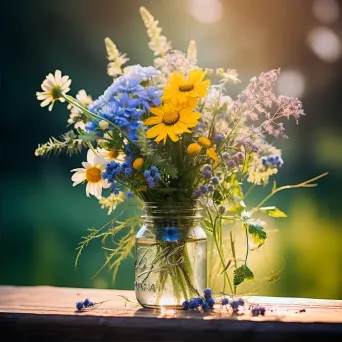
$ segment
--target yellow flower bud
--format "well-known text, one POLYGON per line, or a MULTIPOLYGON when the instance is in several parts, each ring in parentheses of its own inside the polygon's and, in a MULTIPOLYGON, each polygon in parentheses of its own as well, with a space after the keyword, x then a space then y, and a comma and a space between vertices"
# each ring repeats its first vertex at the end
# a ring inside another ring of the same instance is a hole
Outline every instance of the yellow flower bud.
POLYGON ((194 143, 190 144, 187 148, 187 153, 192 156, 198 155, 201 151, 201 147, 200 145, 196 143, 194 143))
POLYGON ((137 170, 141 168, 142 167, 144 162, 143 158, 140 157, 140 158, 135 159, 134 163, 133 161, 133 168, 137 170))
POLYGON ((198 143, 202 146, 207 147, 207 148, 211 146, 211 141, 207 138, 202 136, 198 138, 198 143))

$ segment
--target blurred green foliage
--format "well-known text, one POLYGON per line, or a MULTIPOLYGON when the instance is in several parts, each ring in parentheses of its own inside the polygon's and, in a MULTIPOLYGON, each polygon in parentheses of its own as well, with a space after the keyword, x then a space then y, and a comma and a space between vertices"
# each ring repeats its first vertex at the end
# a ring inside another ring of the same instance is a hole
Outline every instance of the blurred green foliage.
MULTIPOLYGON (((284 166, 276 178, 279 185, 295 184, 329 170, 329 176, 320 181, 317 188, 292 190, 278 194, 272 203, 288 214, 288 218, 268 220, 269 227, 276 229, 260 252, 254 252, 251 264, 256 276, 254 288, 262 295, 334 298, 342 298, 342 248, 341 183, 342 179, 341 116, 342 103, 340 94, 342 83, 341 61, 326 65, 308 52, 305 43, 305 27, 309 27, 313 20, 308 2, 296 2, 290 10, 286 0, 257 2, 243 0, 241 6, 232 0, 223 1, 223 18, 220 23, 210 25, 199 23, 188 15, 186 1, 132 1, 52 1, 6 2, 4 14, 6 32, 4 36, 3 103, 2 118, 1 181, 0 284, 43 285, 132 289, 134 270, 132 257, 124 262, 114 285, 110 272, 106 269, 93 278, 105 259, 100 242, 91 244, 82 254, 78 268, 74 268, 77 246, 89 226, 100 227, 110 219, 94 198, 86 198, 83 185, 72 189, 69 170, 79 166, 84 156, 70 158, 63 156, 40 159, 33 156, 38 143, 44 142, 52 135, 57 136, 66 131, 67 109, 57 103, 52 113, 40 108, 35 96, 46 74, 59 68, 72 79, 72 94, 84 88, 95 98, 112 82, 106 74, 106 60, 103 40, 107 36, 111 37, 121 51, 128 53, 131 63, 150 64, 153 57, 147 47, 147 37, 139 15, 139 6, 145 5, 161 23, 164 32, 176 47, 184 50, 191 39, 195 39, 199 46, 199 61, 203 67, 236 67, 244 83, 231 89, 233 98, 253 75, 275 67, 295 67, 301 69, 308 78, 303 101, 307 116, 302 118, 299 127, 289 123, 287 130, 290 140, 274 142, 283 150, 284 166), (261 32, 272 32, 276 38, 266 34, 263 41, 256 47, 252 33, 261 28, 261 32), (265 279, 273 272, 281 271, 280 278, 272 284, 265 279), (302 21, 289 20, 298 10, 302 15, 302 21), (231 24, 230 19, 232 10, 239 17, 231 24), (297 33, 297 39, 288 47, 288 41, 297 33), (292 25, 291 31, 285 31, 289 21, 292 25), (315 77, 318 69, 321 78, 315 77)), ((249 204, 257 203, 267 191, 261 187, 249 199, 249 204)))

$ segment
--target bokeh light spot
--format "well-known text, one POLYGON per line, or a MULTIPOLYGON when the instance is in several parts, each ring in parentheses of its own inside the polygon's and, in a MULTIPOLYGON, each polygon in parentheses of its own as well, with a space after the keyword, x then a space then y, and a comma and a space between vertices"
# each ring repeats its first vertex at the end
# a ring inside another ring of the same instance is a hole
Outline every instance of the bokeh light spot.
POLYGON ((202 23, 206 23, 208 24, 218 22, 222 17, 223 13, 223 9, 222 4, 220 0, 189 0, 189 9, 191 16, 197 20, 202 23))

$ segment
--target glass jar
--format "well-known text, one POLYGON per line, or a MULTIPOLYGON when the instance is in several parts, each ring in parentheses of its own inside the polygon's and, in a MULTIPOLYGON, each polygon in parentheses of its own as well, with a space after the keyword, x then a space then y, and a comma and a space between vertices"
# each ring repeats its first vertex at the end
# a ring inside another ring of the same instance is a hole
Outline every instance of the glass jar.
POLYGON ((137 300, 143 307, 157 308, 164 306, 180 307, 183 301, 201 295, 206 287, 207 263, 207 237, 200 225, 201 219, 200 208, 197 202, 164 204, 151 202, 144 205, 143 225, 136 236, 135 275, 135 281, 134 285, 137 300))

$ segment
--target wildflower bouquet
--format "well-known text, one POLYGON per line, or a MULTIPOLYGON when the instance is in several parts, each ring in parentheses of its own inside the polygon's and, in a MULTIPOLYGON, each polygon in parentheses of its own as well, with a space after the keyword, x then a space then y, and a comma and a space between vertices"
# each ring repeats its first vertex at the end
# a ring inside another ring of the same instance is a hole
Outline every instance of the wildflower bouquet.
POLYGON ((256 215, 260 213, 276 217, 286 217, 284 213, 273 206, 263 206, 276 192, 293 187, 310 187, 320 176, 294 186, 278 187, 275 182, 270 194, 260 204, 247 209, 243 187, 246 182, 251 184, 249 192, 256 186, 266 185, 283 164, 281 151, 267 141, 267 136, 286 137, 283 120, 292 118, 297 122, 304 113, 301 103, 298 99, 276 94, 274 90, 280 69, 271 70, 251 79, 247 86, 234 101, 225 91, 226 83, 240 83, 237 72, 231 69, 203 69, 198 65, 195 41, 191 41, 187 53, 171 49, 171 43, 162 35, 158 23, 144 7, 140 11, 150 39, 149 46, 154 53, 154 66, 131 65, 124 67, 128 59, 109 38, 104 39, 108 57, 108 74, 114 80, 100 97, 94 100, 82 89, 75 97, 68 95, 71 80, 59 71, 48 75, 42 85, 42 92, 36 92, 42 107, 49 105, 51 111, 56 101, 67 102, 70 115, 67 123, 74 127, 58 139, 53 137, 45 144, 37 146, 35 156, 45 156, 53 152, 66 151, 69 155, 86 152, 87 157, 81 168, 72 169, 73 186, 86 182, 86 196, 94 195, 113 218, 109 223, 100 229, 90 229, 90 234, 81 241, 78 256, 91 239, 114 237, 120 232, 125 232, 114 248, 104 247, 107 253, 106 264, 116 273, 121 262, 136 245, 136 274, 135 287, 139 302, 145 306, 178 305, 184 300, 197 295, 206 287, 207 239, 214 248, 209 261, 213 265, 217 259, 220 264, 218 273, 224 277, 224 290, 236 294, 236 287, 246 280, 253 279, 254 275, 248 264, 249 253, 264 244, 267 234, 263 223, 256 215), (116 207, 132 196, 144 207, 144 215, 136 214, 122 221, 116 207), (244 234, 246 254, 243 258, 236 256, 235 234, 244 234), (239 223, 242 228, 238 232, 231 223, 239 223))

